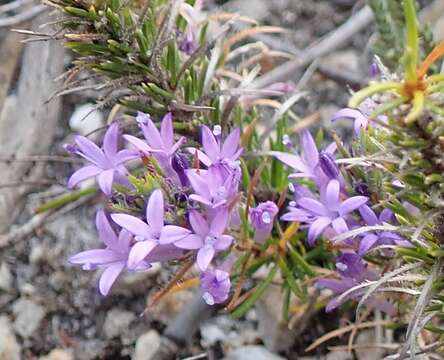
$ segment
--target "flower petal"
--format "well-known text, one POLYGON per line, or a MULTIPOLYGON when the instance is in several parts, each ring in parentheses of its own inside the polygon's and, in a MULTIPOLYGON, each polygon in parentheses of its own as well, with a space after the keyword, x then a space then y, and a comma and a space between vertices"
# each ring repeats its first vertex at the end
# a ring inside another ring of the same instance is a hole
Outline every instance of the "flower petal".
POLYGON ((197 264, 202 271, 205 271, 208 267, 212 260, 215 254, 215 249, 211 246, 205 246, 198 251, 196 260, 197 264))
POLYGON ((159 241, 160 244, 168 244, 176 242, 182 239, 191 234, 191 231, 185 228, 179 226, 173 225, 168 225, 163 227, 159 241))
POLYGON ((325 199, 323 202, 329 210, 336 211, 338 211, 337 210, 339 206, 339 200, 340 184, 338 180, 334 179, 333 179, 328 182, 326 189, 325 187, 325 199))
POLYGON ((201 236, 206 236, 210 231, 210 229, 207 222, 203 216, 196 210, 190 210, 189 215, 189 221, 192 228, 195 233, 201 236))
POLYGON ((212 198, 211 197, 211 194, 209 189, 208 182, 204 179, 202 175, 198 175, 194 169, 186 170, 186 174, 191 185, 196 193, 208 199, 212 198))
POLYGON ((226 235, 222 235, 218 237, 218 239, 214 245, 215 250, 220 251, 227 249, 233 242, 234 238, 232 236, 226 235))
POLYGON ((189 147, 184 149, 193 155, 197 154, 198 159, 205 165, 208 167, 212 164, 212 162, 210 158, 204 153, 196 148, 189 147))
POLYGON ((357 209, 368 201, 368 197, 362 196, 355 196, 346 200, 340 204, 339 208, 339 212, 341 216, 345 215, 357 209))
POLYGON ((203 204, 207 206, 211 206, 213 205, 211 201, 210 201, 206 198, 200 195, 195 194, 191 194, 189 197, 189 199, 203 204))
POLYGON ((98 209, 96 216, 96 226, 100 239, 109 247, 113 249, 118 249, 118 239, 116 234, 111 226, 107 217, 103 209, 98 209))
POLYGON ((109 126, 109 127, 104 136, 103 144, 103 148, 104 152, 108 158, 112 158, 117 152, 118 146, 118 142, 119 128, 118 123, 114 123, 109 126))
POLYGON ((150 227, 144 222, 138 218, 134 216, 126 214, 111 214, 111 217, 114 222, 130 232, 135 235, 141 236, 145 239, 151 239, 152 233, 150 227))
POLYGON ((215 214, 210 226, 210 232, 215 235, 221 235, 224 231, 227 225, 228 220, 229 216, 227 207, 223 207, 215 214))
POLYGON ((236 153, 239 146, 240 138, 240 130, 241 129, 237 128, 231 132, 225 140, 224 144, 223 144, 221 152, 221 157, 223 158, 232 159, 236 153))
POLYGON ((76 136, 75 141, 81 152, 80 156, 81 155, 90 161, 102 168, 106 168, 107 162, 104 154, 102 150, 94 143, 90 140, 83 136, 76 136))
POLYGON ((172 113, 168 112, 163 118, 161 124, 161 129, 160 133, 164 146, 165 149, 170 149, 173 145, 174 140, 173 123, 172 113))
POLYGON ((298 205, 303 208, 317 215, 327 215, 328 213, 327 209, 326 208, 323 204, 316 200, 311 198, 303 197, 298 200, 298 205))
POLYGON ((134 146, 139 150, 148 155, 153 152, 156 152, 156 150, 155 150, 149 146, 146 142, 134 136, 130 135, 123 135, 123 138, 133 145, 134 146))
POLYGON ((144 123, 141 122, 140 125, 141 128, 145 138, 147 142, 152 148, 157 149, 164 149, 163 144, 162 138, 159 132, 159 131, 149 116, 144 123))
POLYGON ((212 162, 216 162, 218 159, 220 155, 220 148, 213 134, 210 129, 206 126, 202 126, 202 142, 203 148, 206 154, 211 160, 212 162))
POLYGON ((273 155, 279 160, 289 166, 299 171, 299 172, 306 173, 309 171, 299 155, 295 155, 281 152, 273 151, 272 154, 273 155))
POLYGON ((137 267, 145 258, 158 244, 157 242, 153 241, 141 241, 135 243, 132 247, 129 254, 127 263, 127 267, 132 270, 136 269, 137 267))
POLYGON ((81 168, 73 173, 69 179, 68 182, 67 187, 70 189, 74 188, 76 185, 85 180, 94 177, 100 173, 103 170, 98 167, 94 165, 89 165, 91 166, 86 166, 81 168))
POLYGON ((111 196, 112 192, 112 187, 114 175, 114 169, 107 169, 109 170, 102 171, 97 177, 97 182, 100 188, 105 195, 110 196, 111 196))
POLYGON ((358 253, 361 256, 365 255, 368 251, 370 249, 371 249, 378 239, 378 236, 374 234, 368 234, 362 238, 360 242, 360 245, 358 253))
POLYGON ((148 201, 146 212, 146 216, 147 222, 151 228, 152 232, 157 235, 160 235, 161 230, 164 225, 164 201, 162 191, 159 189, 155 189, 152 193, 148 201))
POLYGON ((113 264, 112 264, 105 269, 100 278, 99 285, 99 289, 101 294, 104 296, 108 295, 109 291, 116 280, 124 268, 126 263, 122 262, 118 262, 113 264))
POLYGON ((174 245, 180 248, 184 249, 193 250, 200 249, 203 245, 203 240, 201 236, 194 234, 190 234, 184 238, 174 243, 174 245))
POLYGON ((150 253, 144 260, 149 263, 162 262, 180 258, 186 253, 186 250, 181 249, 171 244, 166 245, 160 245, 154 248, 150 253))
POLYGON ((373 210, 368 206, 364 204, 365 205, 360 206, 359 209, 358 209, 361 216, 367 225, 371 225, 370 226, 378 224, 379 222, 377 217, 373 210))
POLYGON ((308 233, 308 242, 310 246, 314 246, 316 240, 322 233, 331 222, 331 219, 326 217, 320 217, 311 224, 308 233))
POLYGON ((301 142, 303 150, 303 155, 307 165, 311 168, 313 168, 317 165, 319 156, 319 153, 315 142, 312 136, 308 130, 304 130, 302 133, 301 142))
POLYGON ((92 249, 94 250, 89 250, 81 252, 69 258, 69 262, 73 264, 92 264, 101 265, 110 263, 115 262, 121 260, 121 256, 117 253, 111 250, 105 249, 92 249))
POLYGON ((123 163, 140 157, 140 153, 138 151, 134 150, 129 150, 125 149, 118 152, 113 159, 113 164, 115 165, 119 165, 123 163))
POLYGON ((338 217, 332 221, 332 225, 337 234, 341 234, 349 230, 346 222, 342 217, 338 217))

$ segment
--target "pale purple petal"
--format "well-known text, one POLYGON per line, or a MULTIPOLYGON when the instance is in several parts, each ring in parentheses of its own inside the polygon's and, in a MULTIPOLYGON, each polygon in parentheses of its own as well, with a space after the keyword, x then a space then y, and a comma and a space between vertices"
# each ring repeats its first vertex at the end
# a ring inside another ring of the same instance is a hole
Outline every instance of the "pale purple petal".
POLYGON ((94 165, 89 165, 91 166, 86 166, 81 168, 72 174, 69 180, 68 181, 67 187, 70 189, 74 188, 76 185, 85 180, 94 177, 100 173, 103 170, 98 167, 94 165))
POLYGON ((135 269, 154 248, 158 245, 157 242, 153 241, 139 241, 141 242, 136 242, 132 247, 129 254, 128 258, 127 267, 130 269, 135 269))
POLYGON ((190 210, 189 215, 189 221, 192 228, 195 233, 201 236, 205 236, 209 233, 210 229, 207 222, 203 216, 196 210, 190 210))
POLYGON ((210 246, 205 246, 198 251, 196 261, 199 267, 202 271, 205 271, 208 267, 212 260, 214 256, 215 252, 214 248, 210 246))
POLYGON ((154 190, 149 199, 146 211, 146 216, 147 222, 150 226, 153 233, 159 236, 164 224, 164 201, 162 191, 159 189, 154 190))
POLYGON ((116 250, 122 253, 128 253, 129 248, 131 244, 131 242, 133 238, 133 234, 127 230, 125 229, 121 229, 121 230, 118 237, 118 247, 116 250))
POLYGON ((331 144, 327 146, 327 147, 324 151, 329 154, 332 155, 336 152, 337 148, 337 144, 334 142, 331 143, 331 144))
POLYGON ((161 124, 161 130, 160 132, 165 148, 171 148, 173 145, 174 138, 172 113, 168 112, 163 118, 161 124))
POLYGON ((229 135, 226 139, 222 147, 221 153, 221 157, 229 159, 233 158, 239 146, 240 138, 240 129, 236 127, 229 135))
POLYGON ((366 205, 361 205, 358 210, 361 216, 367 225, 371 225, 370 226, 378 224, 379 222, 377 217, 373 210, 368 206, 366 205))
POLYGON ((372 247, 376 242, 378 240, 378 236, 377 236, 374 234, 368 234, 362 238, 360 242, 360 245, 358 254, 361 256, 365 255, 368 251, 368 250, 372 248, 372 247))
POLYGON ((189 235, 190 235, 191 231, 187 229, 179 226, 173 225, 168 225, 164 227, 163 227, 159 241, 160 244, 168 244, 176 242, 184 238, 189 235))
POLYGON ((181 258, 186 252, 186 250, 181 249, 171 244, 166 245, 160 245, 154 248, 150 253, 145 259, 148 263, 162 262, 169 261, 175 259, 181 258))
POLYGON ((111 217, 114 222, 132 233, 132 234, 140 236, 145 239, 152 239, 152 233, 150 227, 144 222, 137 217, 126 214, 111 214, 111 217))
POLYGON ((100 278, 99 284, 99 288, 100 292, 103 296, 106 296, 117 278, 125 267, 125 263, 123 262, 118 262, 113 264, 112 264, 105 269, 100 278))
POLYGON ((339 217, 332 221, 332 226, 338 235, 348 231, 349 230, 347 224, 343 218, 339 217))
POLYGON ((210 129, 206 126, 202 126, 202 143, 204 150, 206 154, 211 160, 212 162, 216 162, 218 159, 220 154, 220 150, 219 145, 210 129))
POLYGON ((184 249, 193 250, 200 249, 203 245, 203 240, 201 236, 194 234, 190 234, 184 238, 174 243, 174 245, 180 248, 184 249))
POLYGON ((340 204, 339 208, 339 212, 341 216, 345 215, 357 209, 368 201, 368 197, 362 196, 355 196, 345 200, 345 201, 340 204))
POLYGON ((99 265, 106 264, 121 260, 121 256, 113 251, 106 249, 92 249, 94 250, 89 250, 81 252, 69 258, 69 262, 73 264, 94 264, 99 265))
POLYGON ((317 215, 326 215, 329 213, 328 212, 324 205, 318 201, 314 199, 310 198, 307 198, 303 197, 305 198, 301 198, 298 200, 298 204, 305 209, 317 215))
POLYGON ((368 124, 368 120, 359 110, 347 108, 345 108, 336 112, 333 116, 332 121, 334 121, 341 118, 345 118, 354 119, 354 130, 356 135, 359 135, 361 128, 366 128, 368 124))
POLYGON ((306 160, 307 165, 311 167, 312 168, 314 168, 318 162, 319 154, 316 144, 312 136, 308 130, 303 130, 302 135, 301 141, 304 155, 304 159, 306 160))
POLYGON ((331 223, 331 219, 326 217, 320 217, 311 224, 308 233, 308 242, 310 246, 314 246, 316 240, 323 232, 326 228, 331 223))
POLYGON ((184 149, 189 152, 194 156, 195 156, 196 152, 198 158, 204 165, 209 166, 213 163, 212 162, 211 160, 206 154, 199 150, 195 148, 188 147, 188 148, 184 149))
POLYGON ((150 146, 155 149, 164 149, 162 139, 158 129, 150 118, 149 119, 148 117, 144 123, 140 123, 140 126, 145 137, 145 138, 150 146))
POLYGON ((325 190, 325 203, 328 209, 335 211, 338 209, 339 204, 339 200, 340 184, 338 180, 334 179, 330 180, 325 190))
POLYGON ((105 195, 110 196, 112 193, 112 187, 114 175, 114 169, 110 169, 102 172, 97 176, 97 182, 100 188, 105 195))
POLYGON ((119 127, 117 123, 112 123, 109 127, 104 136, 103 144, 103 148, 104 152, 108 158, 112 158, 117 152, 118 148, 118 143, 119 127))
POLYGON ((170 148, 168 152, 169 155, 173 155, 181 145, 185 142, 186 138, 184 137, 180 137, 178 141, 171 147, 170 148))
POLYGON ((209 188, 208 182, 200 175, 197 174, 195 170, 188 170, 187 169, 186 174, 191 185, 196 193, 208 199, 211 198, 211 194, 209 188))
POLYGON ((216 213, 211 223, 210 228, 210 232, 215 235, 219 235, 223 233, 227 225, 228 219, 229 218, 228 209, 224 207, 216 213))
POLYGON ((105 213, 102 209, 98 209, 96 216, 96 227, 98 231, 99 237, 107 246, 113 249, 118 248, 118 239, 116 234, 111 226, 105 213))
POLYGON ((379 217, 379 221, 389 223, 395 221, 396 219, 393 212, 389 209, 383 209, 380 214, 379 217))
POLYGON ((305 222, 309 221, 309 220, 312 215, 303 210, 294 208, 292 208, 288 213, 284 214, 281 218, 281 220, 286 221, 305 222))
POLYGON ((303 173, 307 173, 308 171, 306 166, 299 155, 296 155, 274 151, 272 154, 273 155, 278 159, 287 165, 303 173))
POLYGON ((233 242, 234 238, 232 236, 226 235, 222 235, 220 236, 219 236, 217 241, 214 245, 215 250, 220 251, 227 249, 233 242))
POLYGON ((133 150, 129 150, 125 149, 118 152, 113 159, 114 166, 115 165, 119 165, 131 160, 141 157, 139 151, 133 150))
POLYGON ((85 137, 81 136, 76 136, 75 141, 81 152, 80 156, 81 155, 87 159, 100 167, 105 168, 107 167, 107 162, 104 154, 102 150, 94 143, 85 137))
MULTIPOLYGON (((200 195, 195 194, 191 194, 189 197, 189 199, 203 204, 207 206, 211 206, 213 205, 211 201, 204 197, 200 195)), ((224 202, 225 204, 225 201, 224 202)))
POLYGON ((149 154, 156 151, 148 145, 145 141, 141 140, 138 138, 131 135, 123 135, 123 138, 133 145, 138 149, 144 153, 148 155, 151 155, 149 154))

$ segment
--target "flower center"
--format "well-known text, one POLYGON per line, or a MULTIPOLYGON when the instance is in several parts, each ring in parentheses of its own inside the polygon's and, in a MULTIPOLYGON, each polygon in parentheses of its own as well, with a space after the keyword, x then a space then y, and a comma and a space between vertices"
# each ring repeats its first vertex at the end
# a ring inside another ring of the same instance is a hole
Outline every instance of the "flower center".
POLYGON ((346 271, 348 268, 349 267, 345 264, 341 262, 337 262, 336 265, 337 269, 341 271, 346 271))
POLYGON ((217 239, 217 237, 213 235, 208 235, 207 237, 206 235, 205 241, 205 245, 212 246, 216 243, 217 239))
POLYGON ((261 216, 262 221, 266 224, 270 224, 271 222, 271 216, 269 212, 265 211, 264 211, 261 216))

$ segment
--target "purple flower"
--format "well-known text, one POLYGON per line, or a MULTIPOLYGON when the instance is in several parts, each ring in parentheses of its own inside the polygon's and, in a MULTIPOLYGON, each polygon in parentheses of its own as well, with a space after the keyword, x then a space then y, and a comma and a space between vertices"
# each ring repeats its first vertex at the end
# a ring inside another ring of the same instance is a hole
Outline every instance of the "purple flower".
POLYGON ((114 181, 130 188, 131 184, 126 177, 128 173, 127 169, 123 166, 124 162, 137 158, 139 156, 134 151, 128 150, 124 150, 118 151, 119 127, 117 123, 113 123, 108 129, 105 134, 102 149, 85 137, 81 136, 75 136, 76 148, 68 147, 69 151, 73 151, 93 164, 86 166, 73 173, 68 182, 68 188, 72 189, 78 184, 89 178, 95 177, 97 182, 103 193, 109 196, 112 194, 112 185, 114 181))
POLYGON ((187 158, 184 154, 177 153, 173 155, 172 160, 172 167, 177 174, 182 185, 183 186, 188 186, 189 184, 188 178, 186 172, 186 171, 189 167, 189 163, 187 158))
MULTIPOLYGON (((321 196, 319 201, 311 197, 300 197, 297 202, 298 208, 289 212, 299 216, 298 221, 309 221, 310 225, 308 233, 308 242, 312 247, 315 241, 324 231, 327 227, 331 225, 337 234, 343 233, 349 230, 346 220, 349 214, 367 202, 369 198, 362 196, 357 196, 351 197, 341 202, 339 197, 340 193, 340 185, 338 180, 334 179, 329 181, 326 187, 321 189, 321 196)), ((290 217, 286 213, 282 219, 289 220, 290 217)))
MULTIPOLYGON (((313 180, 320 187, 328 181, 328 176, 323 171, 320 165, 320 155, 314 140, 309 131, 306 130, 302 132, 300 143, 303 150, 302 156, 280 152, 273 152, 271 153, 280 160, 297 171, 296 173, 290 175, 289 178, 308 178, 313 180)), ((336 144, 332 142, 323 152, 323 154, 329 154, 333 160, 333 155, 336 150, 336 144)))
POLYGON ((338 120, 338 119, 342 118, 353 119, 354 121, 354 131, 356 135, 360 134, 361 129, 366 129, 368 125, 368 118, 360 111, 356 109, 347 108, 343 108, 335 113, 333 116, 332 121, 338 120))
POLYGON ((342 253, 336 260, 336 267, 339 273, 344 277, 351 278, 361 281, 368 277, 367 263, 366 265, 360 256, 354 253, 342 253))
POLYGON ((172 115, 171 113, 167 113, 162 119, 160 131, 157 128, 148 114, 138 112, 136 119, 144 135, 146 142, 131 135, 124 135, 123 137, 146 155, 152 154, 160 164, 168 176, 179 181, 171 163, 171 158, 185 139, 182 137, 176 142, 174 142, 174 135, 172 115))
POLYGON ((272 230, 273 226, 274 219, 277 214, 279 210, 275 203, 270 201, 260 203, 257 207, 249 209, 250 219, 251 223, 255 230, 255 240, 262 243, 268 238, 272 230))
POLYGON ((321 151, 319 154, 319 163, 321 168, 325 175, 330 179, 334 179, 338 178, 339 174, 339 169, 333 156, 329 153, 325 151, 321 151))
POLYGON ((228 298, 231 286, 230 277, 228 272, 218 269, 213 270, 207 270, 202 273, 200 277, 201 288, 203 292, 203 299, 208 305, 212 305, 221 303, 225 302, 228 298))
POLYGON ((212 165, 220 165, 227 166, 230 168, 236 168, 239 166, 237 160, 242 153, 243 149, 239 147, 240 139, 240 129, 236 128, 231 132, 222 144, 219 139, 219 136, 215 136, 211 130, 206 126, 202 126, 202 139, 203 151, 193 148, 187 148, 193 154, 197 153, 199 160, 208 167, 212 165))
MULTIPOLYGON (((111 226, 103 210, 98 210, 96 217, 96 226, 98 231, 99 237, 106 246, 106 249, 97 249, 84 251, 73 256, 68 260, 73 264, 83 264, 84 270, 92 270, 101 267, 105 268, 100 278, 99 285, 100 293, 106 297, 111 287, 119 275, 126 267, 132 239, 132 234, 125 230, 121 230, 118 237, 111 226)), ((150 264, 144 261, 139 263, 137 269, 141 270, 149 268, 150 264)))
POLYGON ((111 214, 113 221, 131 233, 135 235, 136 242, 131 249, 128 258, 128 269, 136 269, 153 250, 158 246, 162 231, 167 228, 179 238, 187 235, 191 232, 175 225, 164 225, 164 200, 161 190, 158 189, 153 191, 148 201, 146 209, 146 222, 134 216, 126 214, 111 214))
POLYGON ((185 31, 185 35, 181 42, 179 44, 179 50, 189 55, 193 54, 198 48, 199 46, 197 39, 196 29, 192 26, 189 25, 185 31))
MULTIPOLYGON (((197 264, 202 271, 206 270, 217 252, 227 249, 233 241, 233 237, 228 235, 223 234, 227 224, 229 215, 226 206, 218 211, 210 223, 196 210, 190 210, 189 219, 193 233, 179 239, 171 230, 166 229, 163 237, 160 243, 169 243, 174 242, 174 245, 180 248, 192 250, 198 250, 197 255, 197 264)), ((180 235, 184 233, 183 231, 180 235)))
POLYGON ((187 170, 187 175, 194 192, 189 198, 209 207, 209 208, 214 209, 226 204, 236 196, 240 179, 240 169, 233 169, 226 174, 226 172, 221 170, 220 167, 212 166, 207 170, 199 170, 199 173, 193 169, 187 170))
MULTIPOLYGON (((358 253, 362 256, 375 246, 384 245, 396 245, 405 247, 412 246, 412 244, 394 232, 386 231, 374 231, 369 233, 368 233, 361 239, 358 253)), ((384 209, 377 217, 373 210, 368 205, 362 205, 358 210, 366 224, 370 226, 377 225, 381 225, 384 223, 392 223, 396 221, 393 213, 390 209, 384 209)))

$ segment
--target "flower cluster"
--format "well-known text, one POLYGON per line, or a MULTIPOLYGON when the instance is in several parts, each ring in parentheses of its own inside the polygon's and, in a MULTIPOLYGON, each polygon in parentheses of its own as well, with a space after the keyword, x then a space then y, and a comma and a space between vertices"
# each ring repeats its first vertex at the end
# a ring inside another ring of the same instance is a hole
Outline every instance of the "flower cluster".
MULTIPOLYGON (((313 247, 320 237, 331 240, 338 236, 360 228, 387 224, 396 224, 396 220, 392 211, 388 209, 383 209, 378 216, 372 208, 370 199, 367 195, 367 191, 358 191, 366 188, 365 181, 358 179, 354 180, 355 185, 359 182, 360 186, 351 186, 342 174, 335 159, 336 143, 331 144, 324 150, 319 151, 313 138, 308 131, 304 131, 301 136, 300 144, 302 149, 302 155, 275 152, 272 154, 296 172, 288 176, 291 181, 305 179, 304 185, 308 180, 311 186, 305 186, 300 183, 290 183, 290 187, 294 194, 294 198, 288 206, 288 211, 280 218, 285 221, 296 222, 308 230, 307 239, 309 246, 313 247)), ((385 247, 392 245, 403 246, 411 246, 409 242, 397 234, 391 231, 377 231, 370 230, 361 232, 356 236, 345 237, 340 247, 340 253, 336 261, 336 265, 338 272, 338 279, 324 279, 317 282, 318 286, 331 289, 334 293, 339 294, 352 287, 364 281, 377 279, 377 274, 367 269, 367 264, 363 257, 368 254, 379 249, 389 256, 390 252, 385 247)), ((335 115, 335 119, 344 116, 355 118, 355 132, 359 137, 361 129, 365 129, 368 122, 367 117, 357 110, 344 109, 335 115)), ((334 298, 327 307, 329 311, 340 304, 334 298)), ((348 298, 358 298, 362 292, 352 292, 348 298)), ((388 308, 384 302, 384 309, 388 308)), ((352 177, 347 173, 348 178, 352 177)))
POLYGON ((163 117, 159 131, 148 114, 139 113, 136 119, 145 139, 129 135, 122 136, 135 150, 118 150, 119 128, 116 122, 110 126, 105 135, 102 149, 86 138, 79 136, 75 138, 75 144, 66 147, 92 163, 76 171, 68 181, 68 186, 72 188, 86 179, 94 177, 103 193, 113 202, 118 189, 113 189, 113 183, 125 186, 128 194, 137 193, 136 185, 132 183, 125 162, 139 158, 146 159, 157 163, 160 169, 156 177, 158 187, 154 186, 143 196, 144 204, 134 213, 114 212, 108 215, 102 209, 97 212, 96 225, 99 237, 105 245, 105 249, 87 250, 71 257, 70 263, 81 264, 85 270, 104 268, 99 284, 100 293, 106 296, 121 271, 141 271, 149 269, 152 263, 193 256, 201 273, 201 285, 204 299, 210 304, 221 303, 227 300, 230 289, 230 273, 216 265, 223 262, 219 256, 233 244, 234 238, 228 233, 239 225, 238 205, 241 171, 238 159, 242 152, 240 146, 240 129, 234 129, 222 142, 220 125, 212 130, 206 126, 202 127, 202 148, 187 147, 182 152, 180 148, 185 141, 184 136, 175 140, 172 114, 168 113, 163 117), (171 194, 182 194, 183 216, 171 205, 175 200, 171 194))

